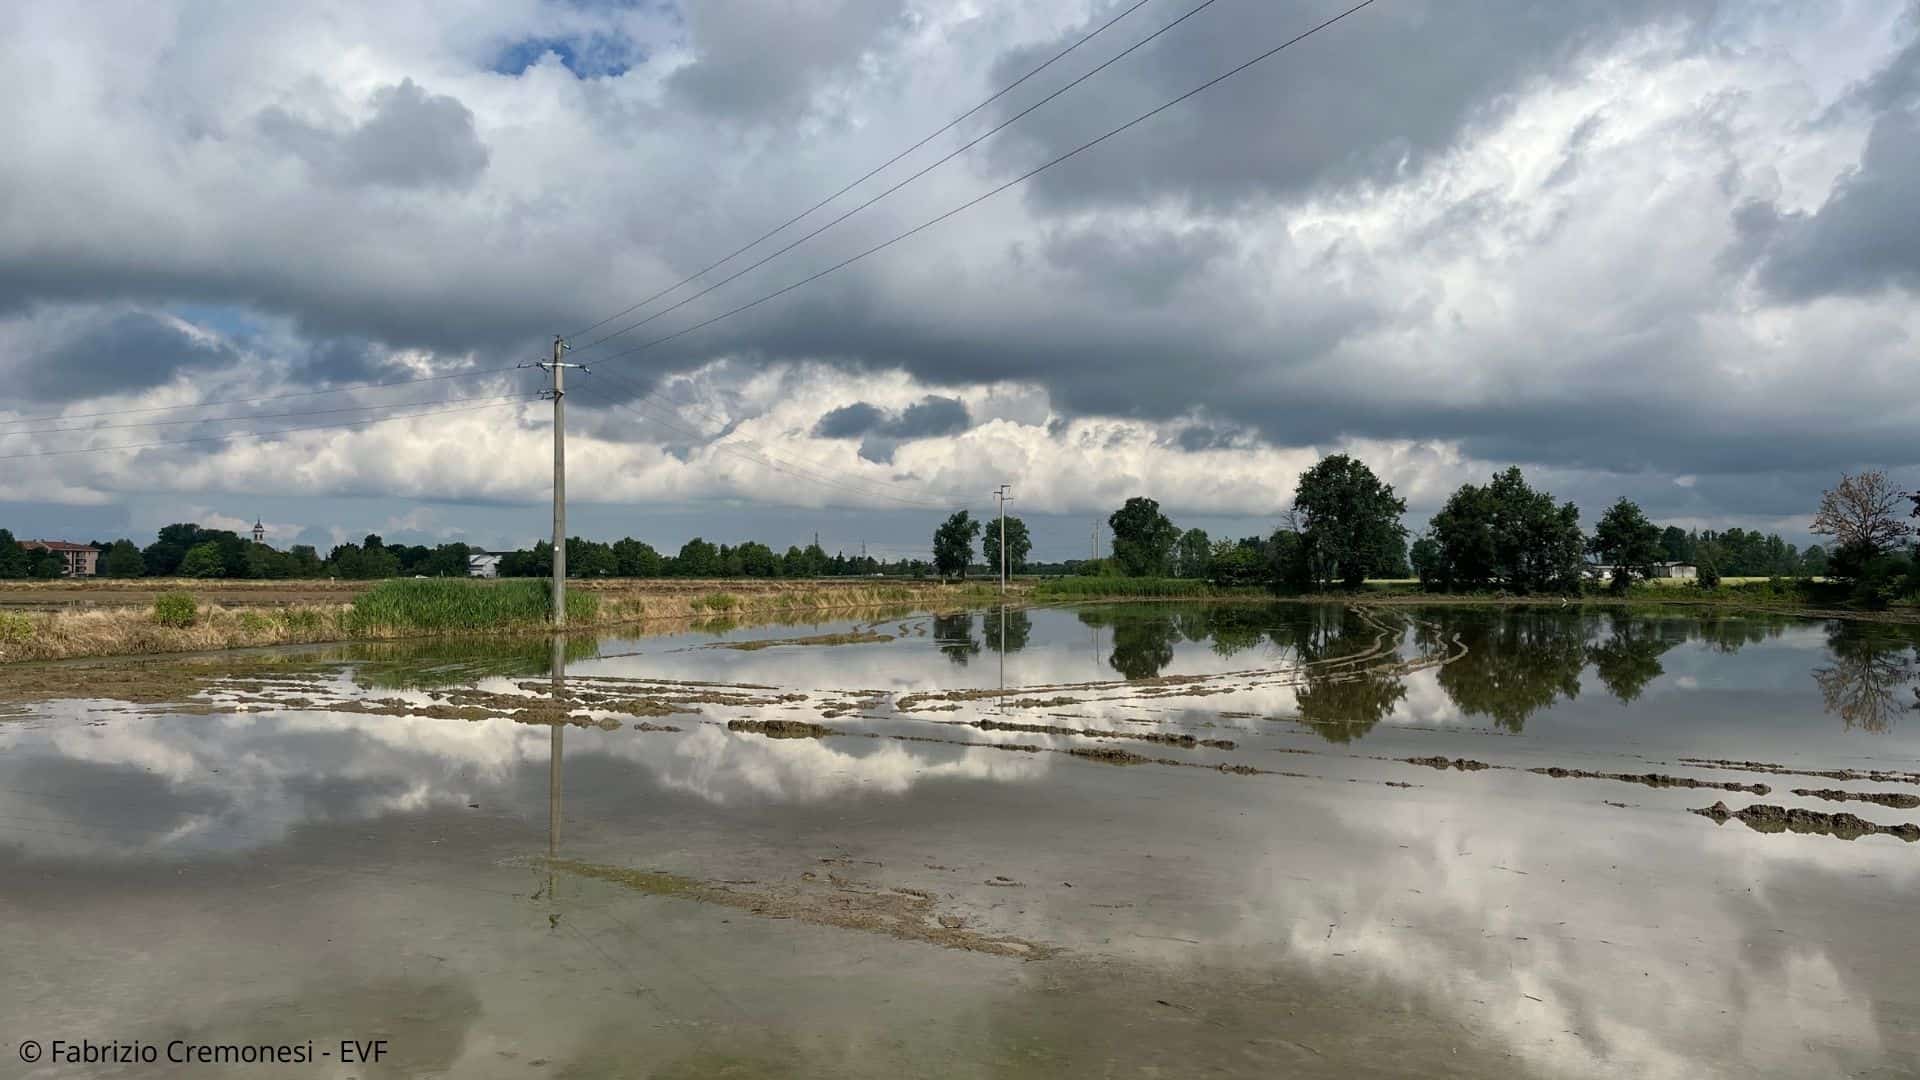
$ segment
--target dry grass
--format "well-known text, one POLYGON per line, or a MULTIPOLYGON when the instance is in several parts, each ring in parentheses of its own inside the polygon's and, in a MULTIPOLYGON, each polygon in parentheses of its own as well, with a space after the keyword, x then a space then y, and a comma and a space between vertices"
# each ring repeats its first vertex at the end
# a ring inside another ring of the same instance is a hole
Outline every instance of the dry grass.
MULTIPOLYGON (((149 607, 129 603, 8 612, 0 637, 0 663, 108 656, 125 656, 357 640, 387 640, 421 635, 416 631, 352 619, 350 598, 371 583, 342 583, 339 603, 278 602, 264 588, 260 604, 211 603, 201 599, 234 583, 175 582, 202 601, 193 626, 168 628, 155 621, 149 607)), ((715 623, 749 623, 815 615, 826 617, 878 609, 949 609, 989 603, 996 595, 989 587, 921 582, 723 582, 648 580, 570 583, 570 587, 589 590, 598 602, 598 614, 589 622, 573 622, 570 630, 604 630, 638 623, 653 629, 715 623)), ((259 582, 250 584, 304 587, 318 583, 259 582)), ((500 631, 525 630, 525 626, 502 626, 500 631)), ((142 592, 156 591, 152 582, 142 592)))

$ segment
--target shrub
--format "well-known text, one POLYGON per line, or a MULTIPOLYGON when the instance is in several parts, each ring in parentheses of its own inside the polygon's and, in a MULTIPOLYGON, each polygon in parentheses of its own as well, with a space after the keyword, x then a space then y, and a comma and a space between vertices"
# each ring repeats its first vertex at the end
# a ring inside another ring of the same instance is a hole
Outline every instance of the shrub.
POLYGON ((15 613, 0 613, 0 644, 23 644, 33 636, 33 622, 27 615, 15 613))
POLYGON ((175 591, 160 594, 154 601, 152 613, 153 620, 160 625, 175 628, 185 628, 194 625, 198 616, 197 603, 191 593, 175 591))
MULTIPOLYGON (((552 610, 548 583, 527 579, 485 582, 462 579, 389 579, 378 584, 355 599, 346 621, 348 630, 361 633, 377 629, 426 632, 520 628, 547 623, 552 610)), ((567 593, 567 613, 570 621, 591 621, 598 613, 598 598, 584 592, 567 593)))
POLYGON ((1857 604, 1872 608, 1884 608, 1906 591, 1911 563, 1903 556, 1883 556, 1868 560, 1860 569, 1855 580, 1851 599, 1857 604))
POLYGON ((1206 582, 1193 579, 1151 578, 1070 577, 1047 580, 1035 585, 1032 594, 1036 600, 1131 596, 1136 597, 1201 597, 1211 595, 1215 590, 1206 582))
POLYGON ((296 634, 315 633, 322 629, 324 616, 321 612, 307 608, 289 608, 279 611, 278 617, 283 626, 288 632, 296 634))
POLYGON ((267 615, 252 611, 245 611, 240 613, 238 622, 242 631, 249 634, 257 634, 265 632, 272 625, 272 621, 267 615))

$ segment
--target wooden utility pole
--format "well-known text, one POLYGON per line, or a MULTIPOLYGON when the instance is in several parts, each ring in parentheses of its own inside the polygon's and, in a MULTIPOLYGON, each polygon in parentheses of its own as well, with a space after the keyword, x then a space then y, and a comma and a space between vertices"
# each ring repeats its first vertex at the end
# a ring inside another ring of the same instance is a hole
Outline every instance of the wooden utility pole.
POLYGON ((998 501, 999 513, 999 556, 1000 592, 1004 598, 1007 588, 1009 560, 1006 545, 1005 514, 1004 504, 1012 498, 1007 492, 1009 485, 1003 483, 994 494, 998 501))
POLYGON ((552 359, 534 365, 552 374, 552 388, 544 395, 550 397, 554 405, 553 449, 554 453, 551 621, 555 629, 564 629, 566 622, 565 592, 566 558, 564 398, 563 371, 569 368, 587 370, 584 365, 563 362, 563 355, 570 347, 562 337, 556 336, 553 345, 552 359))

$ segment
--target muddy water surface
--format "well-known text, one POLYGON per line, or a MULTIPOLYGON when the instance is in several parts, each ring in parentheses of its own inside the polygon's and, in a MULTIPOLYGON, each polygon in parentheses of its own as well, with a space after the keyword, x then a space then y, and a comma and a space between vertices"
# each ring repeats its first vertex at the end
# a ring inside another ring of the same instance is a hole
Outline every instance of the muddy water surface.
MULTIPOLYGON (((642 638, 404 646, 7 669, 0 693, 0 1039, 11 1071, 19 1040, 242 1045, 387 1039, 380 1063, 272 1066, 288 1076, 1900 1076, 1920 1071, 1919 925, 1920 657, 1911 631, 1808 621, 1649 617, 1542 610, 1123 605, 945 615, 642 638)), ((222 1068, 41 1063, 23 1076, 222 1075, 222 1068)))

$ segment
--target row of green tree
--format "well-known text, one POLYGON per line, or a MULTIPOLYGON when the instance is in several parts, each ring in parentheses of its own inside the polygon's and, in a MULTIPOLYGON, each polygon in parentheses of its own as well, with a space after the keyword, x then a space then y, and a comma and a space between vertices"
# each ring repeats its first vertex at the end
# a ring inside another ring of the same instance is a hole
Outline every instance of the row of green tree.
MULTIPOLYGON (((869 556, 828 555, 817 542, 803 547, 789 546, 783 554, 756 540, 733 545, 715 544, 698 536, 684 543, 676 554, 664 555, 646 542, 628 537, 610 544, 572 536, 567 542, 566 555, 568 577, 679 578, 796 578, 898 576, 924 576, 929 568, 926 560, 883 560, 869 556)), ((551 573, 552 545, 542 540, 529 549, 512 552, 502 557, 498 570, 502 576, 545 576, 551 573)))
MULTIPOLYGON (((161 528, 155 542, 141 549, 128 539, 97 541, 99 574, 110 577, 182 577, 242 579, 373 579, 404 576, 457 577, 469 574, 469 557, 483 550, 456 541, 435 546, 388 544, 377 534, 333 546, 323 557, 312 545, 295 545, 283 551, 227 531, 181 522, 161 528)), ((663 555, 646 542, 626 538, 610 544, 575 537, 566 545, 570 577, 733 577, 802 578, 875 575, 926 576, 931 565, 923 559, 888 561, 865 556, 829 555, 816 543, 778 553, 761 542, 716 545, 699 537, 687 541, 675 555, 663 555)), ((53 552, 23 548, 7 530, 0 530, 0 578, 57 578, 63 573, 64 560, 53 552)), ((504 554, 497 571, 504 576, 547 576, 551 571, 551 545, 543 541, 531 548, 504 554)))
MULTIPOLYGON (((1696 565, 1702 585, 1714 586, 1722 576, 1837 577, 1857 583, 1874 600, 1920 590, 1920 566, 1905 546, 1914 533, 1899 514, 1901 500, 1912 500, 1911 516, 1920 516, 1920 494, 1899 494, 1880 472, 1847 477, 1825 494, 1811 531, 1835 538, 1834 552, 1816 544, 1801 552, 1777 536, 1736 528, 1723 531, 1661 528, 1624 496, 1605 511, 1591 536, 1581 528, 1579 507, 1531 486, 1517 466, 1482 484, 1464 483, 1410 545, 1403 500, 1359 459, 1336 453, 1301 473, 1284 523, 1269 536, 1213 541, 1203 529, 1180 530, 1150 497, 1134 497, 1109 516, 1112 557, 1079 564, 1080 573, 1205 579, 1224 586, 1266 586, 1287 593, 1358 587, 1368 578, 1418 578, 1428 590, 1574 594, 1586 580, 1603 576, 1618 590, 1657 574, 1661 563, 1696 565)), ((984 534, 983 554, 990 570, 999 565, 1000 528, 960 510, 940 524, 933 537, 934 569, 943 576, 964 576, 973 561, 973 545, 984 534)), ((1030 546, 1026 524, 1011 516, 1004 521, 1009 567, 1022 571, 1030 546)))

